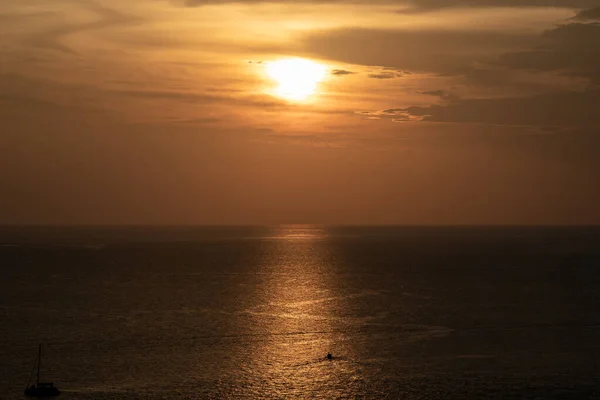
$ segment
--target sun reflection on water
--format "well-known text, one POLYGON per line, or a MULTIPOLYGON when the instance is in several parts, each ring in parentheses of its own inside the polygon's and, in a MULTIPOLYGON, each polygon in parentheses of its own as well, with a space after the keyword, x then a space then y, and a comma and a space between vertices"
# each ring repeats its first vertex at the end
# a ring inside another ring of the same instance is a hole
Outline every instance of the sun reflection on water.
POLYGON ((314 225, 286 225, 277 227, 274 232, 273 237, 283 240, 315 240, 324 239, 328 237, 328 235, 325 229, 314 225))
POLYGON ((248 371, 259 379, 272 397, 277 398, 300 394, 309 398, 323 390, 325 382, 331 388, 333 382, 347 380, 353 366, 348 363, 326 360, 326 354, 331 351, 334 355, 346 354, 345 346, 349 345, 344 339, 344 324, 339 317, 345 298, 336 295, 340 290, 331 249, 328 244, 326 231, 320 227, 308 226, 284 226, 275 228, 272 236, 282 240, 269 241, 261 267, 261 281, 258 288, 262 302, 248 311, 253 321, 265 335, 265 340, 255 342, 251 354, 252 364, 248 371))

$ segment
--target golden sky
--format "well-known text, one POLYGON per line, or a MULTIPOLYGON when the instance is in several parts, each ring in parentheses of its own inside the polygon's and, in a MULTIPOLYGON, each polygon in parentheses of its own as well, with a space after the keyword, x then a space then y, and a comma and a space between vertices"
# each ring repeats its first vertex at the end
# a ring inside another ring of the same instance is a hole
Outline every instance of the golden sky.
POLYGON ((600 224, 600 145, 600 2, 589 0, 352 0, 311 1, 97 0, 3 0, 0 4, 0 179, 0 224, 248 224, 281 223, 376 224, 600 224))

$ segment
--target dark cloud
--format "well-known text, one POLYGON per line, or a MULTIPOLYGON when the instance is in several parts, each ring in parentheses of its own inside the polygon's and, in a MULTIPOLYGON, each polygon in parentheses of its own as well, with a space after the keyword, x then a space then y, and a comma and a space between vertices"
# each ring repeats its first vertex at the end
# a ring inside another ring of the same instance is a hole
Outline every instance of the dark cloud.
POLYGON ((455 94, 447 91, 445 90, 432 90, 430 91, 423 91, 419 92, 420 94, 438 97, 443 100, 458 100, 459 97, 455 94))
POLYGON ((585 84, 586 79, 595 84, 600 84, 600 22, 572 22, 559 25, 540 34, 533 32, 518 34, 514 31, 498 32, 472 31, 410 30, 342 29, 310 33, 300 40, 302 50, 310 54, 343 62, 368 66, 382 66, 381 70, 371 73, 371 78, 388 79, 394 77, 389 71, 397 71, 402 74, 412 71, 416 73, 433 73, 444 76, 463 76, 467 82, 479 86, 503 88, 522 93, 556 90, 558 86, 567 84, 569 78, 584 78, 573 80, 574 84, 585 84), (531 75, 541 71, 548 74, 547 81, 531 75))
POLYGON ((599 7, 591 8, 592 9, 583 10, 576 15, 573 19, 578 20, 586 21, 591 20, 600 20, 600 5, 599 7))
POLYGON ((337 76, 343 76, 347 75, 356 74, 356 72, 340 69, 335 69, 331 71, 331 74, 337 76))
POLYGON ((543 34, 543 38, 547 39, 552 42, 552 46, 572 46, 588 48, 600 38, 600 23, 570 23, 572 24, 561 25, 553 29, 547 31, 543 34))
POLYGON ((486 99, 467 99, 443 105, 415 106, 404 108, 389 109, 383 112, 389 115, 406 115, 419 118, 423 121, 436 122, 471 123, 479 123, 499 125, 563 126, 580 127, 596 127, 600 125, 600 114, 597 106, 600 102, 600 90, 590 90, 583 92, 563 92, 542 94, 534 96, 486 99))
POLYGON ((435 10, 447 8, 466 7, 549 7, 572 8, 584 8, 596 6, 597 0, 413 0, 411 11, 418 12, 435 10))
POLYGON ((444 90, 433 90, 431 91, 422 91, 418 93, 428 95, 439 97, 444 97, 446 93, 444 90))
POLYGON ((369 78, 378 79, 391 79, 396 78, 396 75, 391 73, 380 73, 378 74, 369 74, 368 76, 369 78))
POLYGON ((493 60, 501 53, 522 49, 527 43, 536 44, 540 39, 532 34, 520 34, 477 31, 417 30, 386 30, 349 28, 311 33, 300 39, 299 44, 302 50, 317 56, 354 64, 373 66, 383 66, 395 71, 432 72, 442 74, 462 74, 471 69, 474 64, 493 60))
POLYGON ((372 73, 368 75, 369 78, 378 79, 392 79, 400 77, 404 76, 403 75, 402 73, 385 71, 384 72, 376 73, 372 73))
POLYGON ((546 71, 556 71, 576 76, 588 78, 593 82, 600 83, 600 23, 571 23, 546 31, 542 36, 543 44, 533 48, 516 52, 509 52, 499 57, 500 63, 504 67, 546 71))
POLYGON ((404 8, 408 12, 419 12, 437 10, 446 8, 467 7, 552 7, 571 8, 575 9, 582 8, 589 8, 597 5, 597 0, 224 0, 182 0, 184 5, 191 7, 228 3, 258 4, 265 3, 291 3, 296 4, 300 3, 321 4, 377 4, 396 5, 400 8, 404 8))

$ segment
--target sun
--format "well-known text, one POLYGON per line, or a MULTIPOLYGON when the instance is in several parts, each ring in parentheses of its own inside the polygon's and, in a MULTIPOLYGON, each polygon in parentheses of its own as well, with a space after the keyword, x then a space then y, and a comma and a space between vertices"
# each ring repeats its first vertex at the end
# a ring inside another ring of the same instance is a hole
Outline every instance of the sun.
POLYGON ((266 63, 266 74, 276 82, 278 86, 275 90, 274 94, 278 96, 289 100, 300 101, 305 100, 317 92, 318 84, 325 78, 326 72, 326 67, 313 61, 297 58, 292 59, 283 59, 266 63))

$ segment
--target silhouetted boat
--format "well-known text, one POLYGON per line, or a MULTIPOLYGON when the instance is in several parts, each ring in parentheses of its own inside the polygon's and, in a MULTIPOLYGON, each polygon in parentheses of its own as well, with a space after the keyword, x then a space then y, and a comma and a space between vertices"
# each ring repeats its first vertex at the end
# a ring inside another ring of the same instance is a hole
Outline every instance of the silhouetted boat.
POLYGON ((31 382, 31 377, 27 387, 24 391, 25 396, 36 397, 49 397, 61 395, 59 389, 51 382, 40 382, 40 376, 42 353, 42 344, 39 345, 38 355, 34 369, 37 365, 37 377, 35 385, 29 385, 31 382))

